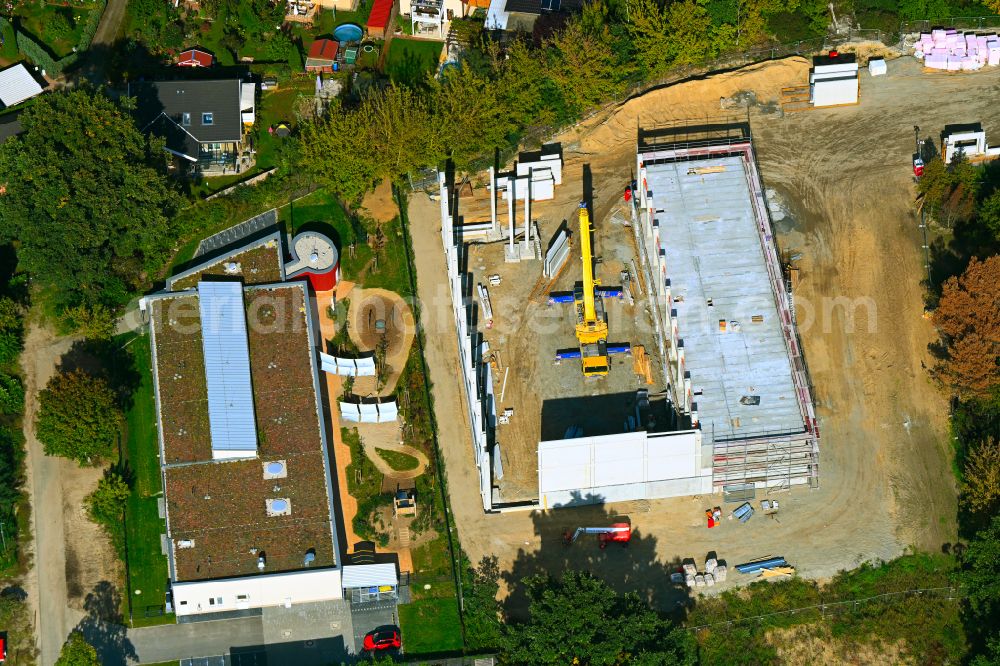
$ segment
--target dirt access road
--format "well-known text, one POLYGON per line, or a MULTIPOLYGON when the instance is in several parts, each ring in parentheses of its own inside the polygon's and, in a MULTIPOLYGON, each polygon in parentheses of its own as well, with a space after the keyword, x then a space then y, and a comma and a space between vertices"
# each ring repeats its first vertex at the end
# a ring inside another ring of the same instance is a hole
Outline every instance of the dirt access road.
POLYGON ((26 410, 24 429, 27 445, 27 478, 26 489, 32 504, 31 525, 34 536, 33 553, 34 566, 25 578, 25 588, 36 619, 36 633, 42 666, 54 663, 68 634, 85 618, 84 599, 102 581, 118 581, 117 560, 100 528, 87 518, 83 500, 96 486, 103 473, 101 468, 80 468, 72 461, 45 455, 41 444, 34 435, 34 418, 38 408, 38 393, 54 374, 61 359, 71 348, 75 340, 71 338, 57 338, 48 330, 33 324, 28 327, 23 358, 25 382, 26 410))
MULTIPOLYGON (((455 343, 439 236, 439 205, 421 194, 411 198, 410 213, 435 407, 452 504, 462 546, 473 560, 495 554, 510 580, 539 569, 554 571, 567 565, 592 568, 618 588, 642 590, 660 607, 673 604, 663 579, 670 563, 685 557, 700 559, 710 550, 732 563, 769 555, 784 555, 807 577, 822 578, 870 559, 895 557, 910 545, 933 550, 954 539, 955 494, 949 466, 945 397, 930 383, 923 368, 934 332, 922 315, 923 256, 917 227, 911 213, 913 193, 910 171, 914 124, 934 138, 947 123, 983 121, 989 135, 1000 131, 988 109, 1000 79, 1000 68, 960 76, 925 75, 911 58, 889 62, 889 76, 874 80, 862 72, 861 106, 784 115, 753 107, 750 116, 764 182, 785 197, 792 217, 777 225, 779 245, 803 254, 797 304, 805 355, 812 374, 822 434, 820 488, 782 494, 779 520, 756 519, 744 527, 727 522, 713 531, 704 528, 702 510, 721 498, 683 498, 612 506, 486 516, 482 512, 458 375, 455 343), (565 550, 560 544, 561 530, 578 525, 599 524, 618 512, 629 514, 637 531, 627 555, 584 544, 565 550)), ((806 81, 808 62, 794 58, 657 90, 597 117, 560 137, 565 152, 564 184, 556 193, 569 204, 580 197, 579 176, 585 163, 594 173, 596 220, 603 220, 619 198, 634 167, 635 127, 672 121, 718 117, 721 99, 753 90, 759 104, 777 100, 781 88, 806 81)))

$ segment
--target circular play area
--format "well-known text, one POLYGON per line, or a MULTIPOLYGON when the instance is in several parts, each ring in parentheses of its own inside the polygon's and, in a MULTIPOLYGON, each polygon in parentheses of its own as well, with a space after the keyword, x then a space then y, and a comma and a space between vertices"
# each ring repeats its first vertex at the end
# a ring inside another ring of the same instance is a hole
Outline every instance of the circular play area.
POLYGON ((348 331, 352 341, 363 352, 374 351, 383 339, 385 340, 385 361, 390 371, 382 393, 392 390, 404 367, 415 336, 415 322, 412 310, 402 297, 395 293, 384 289, 355 289, 350 294, 350 305, 348 313, 348 331))

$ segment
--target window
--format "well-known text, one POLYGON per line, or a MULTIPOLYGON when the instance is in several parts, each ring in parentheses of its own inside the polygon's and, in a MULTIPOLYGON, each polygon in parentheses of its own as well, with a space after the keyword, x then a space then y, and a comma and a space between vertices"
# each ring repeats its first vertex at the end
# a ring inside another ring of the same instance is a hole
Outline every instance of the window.
POLYGON ((209 604, 213 606, 215 605, 215 600, 214 598, 210 598, 209 600, 209 604))
POLYGON ((214 123, 213 113, 209 112, 203 112, 202 115, 202 125, 213 125, 214 123))
POLYGON ((188 112, 182 112, 182 126, 191 126, 191 114, 188 112))
POLYGON ((223 599, 221 596, 216 598, 216 604, 218 605, 222 605, 223 603, 223 599))
POLYGON ((181 606, 185 606, 189 603, 185 600, 183 600, 179 602, 181 606))
POLYGON ((248 599, 248 595, 246 594, 241 594, 236 597, 237 601, 242 602, 247 601, 248 599))

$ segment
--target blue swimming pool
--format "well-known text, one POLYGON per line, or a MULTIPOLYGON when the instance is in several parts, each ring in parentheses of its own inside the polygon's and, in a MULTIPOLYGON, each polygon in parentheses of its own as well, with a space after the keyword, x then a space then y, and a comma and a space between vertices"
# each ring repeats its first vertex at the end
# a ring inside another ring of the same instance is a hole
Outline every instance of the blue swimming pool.
POLYGON ((333 32, 334 39, 341 43, 359 42, 363 34, 362 28, 358 24, 347 23, 336 27, 333 32))

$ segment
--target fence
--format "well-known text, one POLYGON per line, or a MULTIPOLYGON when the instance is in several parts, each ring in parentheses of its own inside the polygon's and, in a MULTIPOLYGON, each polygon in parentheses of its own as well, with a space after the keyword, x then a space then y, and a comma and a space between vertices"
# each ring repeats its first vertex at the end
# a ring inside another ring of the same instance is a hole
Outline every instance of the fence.
MULTIPOLYGON (((765 46, 745 51, 727 53, 713 59, 692 64, 673 67, 667 74, 656 79, 634 82, 600 106, 591 110, 579 119, 559 125, 534 126, 526 130, 519 138, 518 145, 499 148, 499 156, 490 155, 471 161, 465 171, 469 173, 480 173, 497 163, 501 165, 509 163, 522 145, 526 150, 536 148, 557 135, 603 112, 656 89, 678 83, 687 79, 744 67, 751 64, 797 55, 802 56, 815 55, 853 42, 866 41, 884 42, 890 35, 882 30, 850 28, 844 33, 790 43, 765 46)), ((410 190, 434 191, 436 184, 430 168, 409 175, 410 190)))
POLYGON ((993 16, 971 17, 954 17, 913 21, 901 23, 899 32, 901 41, 905 35, 931 31, 933 28, 940 27, 954 28, 958 30, 969 30, 974 31, 1000 28, 1000 16, 994 14, 993 16))
POLYGON ((914 596, 922 596, 937 597, 946 601, 960 601, 965 598, 964 592, 958 588, 952 587, 940 587, 938 588, 918 588, 854 599, 826 601, 821 600, 817 604, 758 615, 727 619, 717 622, 684 627, 690 631, 695 631, 722 626, 729 626, 754 621, 761 621, 765 619, 810 612, 821 617, 832 614, 854 611, 868 604, 887 601, 892 602, 914 596))

